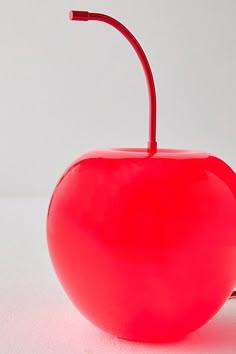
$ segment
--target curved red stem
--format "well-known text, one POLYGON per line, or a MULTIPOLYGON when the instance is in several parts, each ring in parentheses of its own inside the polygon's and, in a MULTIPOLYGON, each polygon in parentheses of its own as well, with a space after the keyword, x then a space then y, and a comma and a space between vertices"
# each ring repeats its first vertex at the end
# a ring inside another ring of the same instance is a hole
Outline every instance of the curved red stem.
POLYGON ((148 89, 149 99, 149 132, 148 151, 154 154, 157 150, 156 135, 156 96, 155 85, 151 69, 147 58, 140 44, 133 35, 125 26, 115 19, 111 17, 104 14, 94 13, 90 13, 86 11, 70 11, 69 19, 73 21, 85 21, 92 20, 104 22, 112 26, 122 33, 132 46, 136 52, 139 58, 143 68, 145 75, 148 89))

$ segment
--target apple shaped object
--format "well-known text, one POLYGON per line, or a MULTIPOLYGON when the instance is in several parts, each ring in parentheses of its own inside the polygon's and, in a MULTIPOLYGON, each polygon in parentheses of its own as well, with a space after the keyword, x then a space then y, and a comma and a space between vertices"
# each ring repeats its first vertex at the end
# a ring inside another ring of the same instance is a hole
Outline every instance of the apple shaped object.
POLYGON ((203 325, 219 310, 228 298, 236 285, 236 177, 234 171, 220 159, 208 153, 173 149, 156 148, 155 136, 156 108, 154 83, 146 56, 135 39, 125 27, 107 15, 76 11, 70 13, 71 20, 99 20, 111 24, 126 36, 136 51, 143 65, 149 90, 150 104, 150 121, 149 142, 147 148, 119 148, 91 151, 78 158, 65 172, 57 184, 50 202, 47 221, 47 238, 50 255, 57 275, 68 296, 83 315, 97 326, 119 337, 136 341, 170 341, 179 339, 203 325))

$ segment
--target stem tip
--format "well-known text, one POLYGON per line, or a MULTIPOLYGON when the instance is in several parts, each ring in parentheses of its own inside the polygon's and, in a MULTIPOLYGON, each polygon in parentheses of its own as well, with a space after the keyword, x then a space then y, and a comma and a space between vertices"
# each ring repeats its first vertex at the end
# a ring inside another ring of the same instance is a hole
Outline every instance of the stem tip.
POLYGON ((81 11, 71 10, 69 13, 69 19, 72 21, 88 21, 89 17, 89 12, 87 11, 81 11))

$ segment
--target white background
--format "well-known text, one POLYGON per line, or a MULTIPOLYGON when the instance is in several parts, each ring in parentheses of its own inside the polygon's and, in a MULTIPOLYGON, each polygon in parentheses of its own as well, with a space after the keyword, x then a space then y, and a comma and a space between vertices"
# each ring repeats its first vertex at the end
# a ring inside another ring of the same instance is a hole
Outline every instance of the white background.
POLYGON ((236 353, 236 308, 234 300, 229 300, 215 318, 182 342, 163 345, 148 345, 126 342, 110 336, 96 329, 80 316, 66 297, 54 273, 48 256, 45 233, 45 222, 49 197, 56 182, 66 167, 83 152, 91 149, 112 146, 146 146, 148 113, 146 86, 142 70, 133 50, 121 35, 113 29, 102 23, 71 23, 68 19, 69 9, 81 9, 108 13, 127 25, 144 47, 153 70, 157 88, 159 108, 157 130, 159 146, 183 148, 208 151, 222 158, 236 170, 236 106, 235 102, 236 84, 236 2, 232 0, 147 0, 143 1, 125 0, 116 1, 34 0, 0 1, 0 218, 0 354, 64 354, 163 353, 236 353))
POLYGON ((145 82, 140 64, 128 42, 114 29, 104 24, 91 22, 87 23, 70 22, 67 15, 70 9, 83 9, 108 13, 127 25, 144 47, 152 67, 157 88, 159 108, 157 131, 159 146, 204 150, 218 155, 236 169, 236 106, 235 102, 236 84, 236 0, 147 0, 143 1, 125 0, 114 1, 36 0, 12 1, 0 2, 0 120, 1 124, 0 133, 0 193, 16 195, 48 195, 65 168, 82 153, 94 148, 122 146, 146 146, 148 114, 147 97, 145 82))

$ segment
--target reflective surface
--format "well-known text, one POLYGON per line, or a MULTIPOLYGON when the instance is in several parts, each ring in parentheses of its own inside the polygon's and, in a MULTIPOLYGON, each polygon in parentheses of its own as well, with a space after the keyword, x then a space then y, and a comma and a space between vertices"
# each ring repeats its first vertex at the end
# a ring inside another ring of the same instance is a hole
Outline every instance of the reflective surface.
POLYGON ((58 276, 66 292, 82 314, 99 327, 117 336, 131 340, 146 341, 169 341, 178 339, 201 326, 217 312, 230 295, 236 283, 236 175, 225 163, 209 154, 176 150, 159 150, 155 155, 150 155, 143 149, 112 149, 91 152, 84 155, 69 167, 56 186, 49 208, 47 224, 48 245, 52 261, 58 276))

